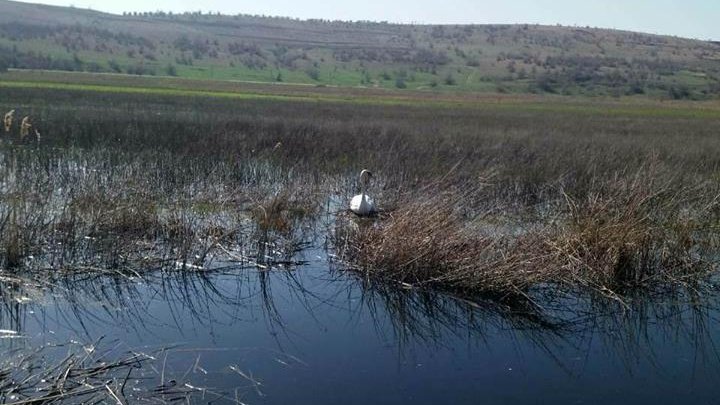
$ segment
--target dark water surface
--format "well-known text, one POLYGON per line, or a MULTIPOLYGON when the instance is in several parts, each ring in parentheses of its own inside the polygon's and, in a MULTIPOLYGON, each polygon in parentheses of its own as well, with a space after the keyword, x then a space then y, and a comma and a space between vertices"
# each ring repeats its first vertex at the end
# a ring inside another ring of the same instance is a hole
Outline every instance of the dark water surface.
POLYGON ((213 272, 161 272, 133 279, 109 276, 74 276, 46 289, 30 290, 3 285, 0 329, 18 330, 25 338, 0 339, 0 352, 71 341, 91 343, 102 336, 113 345, 147 351, 173 346, 162 353, 163 379, 180 378, 250 404, 299 404, 576 403, 591 404, 636 403, 717 403, 720 392, 720 363, 716 346, 720 332, 714 298, 704 298, 701 304, 688 305, 689 299, 664 298, 640 305, 599 307, 572 297, 545 303, 543 312, 528 313, 487 303, 471 304, 456 299, 409 290, 373 287, 342 271, 332 270, 323 249, 308 249, 300 255, 308 262, 289 271, 230 268, 213 272))

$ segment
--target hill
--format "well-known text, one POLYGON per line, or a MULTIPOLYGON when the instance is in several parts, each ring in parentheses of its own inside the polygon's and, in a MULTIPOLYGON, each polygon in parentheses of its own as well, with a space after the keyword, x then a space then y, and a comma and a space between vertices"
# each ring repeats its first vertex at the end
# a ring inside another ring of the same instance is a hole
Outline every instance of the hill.
POLYGON ((87 10, 22 3, 0 0, 0 68, 42 69, 172 76, 224 80, 300 83, 306 84, 442 90, 599 95, 628 95, 643 94, 655 97, 706 99, 720 96, 720 43, 605 29, 530 25, 406 25, 381 22, 354 22, 311 20, 243 15, 147 13, 110 14, 87 10))

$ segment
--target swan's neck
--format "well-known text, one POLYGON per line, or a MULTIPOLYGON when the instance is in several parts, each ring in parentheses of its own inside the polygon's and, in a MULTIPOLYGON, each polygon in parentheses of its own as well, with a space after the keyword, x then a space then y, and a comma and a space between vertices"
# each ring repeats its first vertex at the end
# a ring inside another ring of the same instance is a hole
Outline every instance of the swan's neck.
POLYGON ((360 180, 360 194, 364 197, 366 193, 367 186, 368 180, 366 176, 363 176, 361 173, 360 180))

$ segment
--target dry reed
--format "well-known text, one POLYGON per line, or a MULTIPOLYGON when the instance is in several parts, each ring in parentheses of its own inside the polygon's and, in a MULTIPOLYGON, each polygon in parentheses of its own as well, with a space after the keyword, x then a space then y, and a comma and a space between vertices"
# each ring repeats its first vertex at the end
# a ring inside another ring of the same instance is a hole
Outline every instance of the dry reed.
POLYGON ((470 220, 463 212, 463 207, 471 194, 452 191, 433 190, 430 197, 400 200, 397 207, 379 222, 364 222, 341 227, 337 230, 335 240, 342 257, 356 269, 371 277, 390 279, 414 286, 425 285, 466 292, 501 292, 521 293, 530 286, 548 279, 549 273, 538 267, 548 256, 529 249, 536 241, 537 235, 514 238, 497 235, 480 233, 469 224, 470 220))
POLYGON ((10 132, 10 131, 12 127, 13 119, 15 110, 11 110, 4 115, 3 124, 4 122, 5 133, 10 132))
POLYGON ((505 233, 479 226, 477 216, 469 217, 462 212, 469 194, 455 191, 424 192, 425 197, 407 198, 383 220, 340 226, 335 236, 336 247, 349 266, 368 277, 387 279, 416 286, 432 286, 465 294, 486 293, 525 295, 530 288, 549 284, 587 287, 616 297, 626 287, 647 287, 661 283, 682 283, 715 268, 714 249, 709 243, 707 218, 718 209, 716 194, 703 194, 696 188, 675 188, 665 184, 654 184, 649 178, 657 178, 657 173, 644 169, 631 176, 622 176, 581 200, 566 195, 566 209, 532 227, 524 227, 518 222, 516 232, 505 233))
POLYGON ((25 116, 21 121, 20 132, 21 139, 24 138, 29 135, 32 125, 30 122, 30 118, 29 116, 25 116))
POLYGON ((57 403, 111 403, 120 404, 144 402, 163 403, 181 401, 190 401, 193 396, 204 390, 182 382, 162 383, 157 386, 147 383, 154 375, 161 366, 158 362, 156 353, 148 354, 135 352, 121 353, 114 349, 101 348, 101 338, 92 344, 81 346, 75 343, 64 345, 47 345, 29 353, 20 352, 0 360, 0 403, 9 403, 15 405, 57 403))

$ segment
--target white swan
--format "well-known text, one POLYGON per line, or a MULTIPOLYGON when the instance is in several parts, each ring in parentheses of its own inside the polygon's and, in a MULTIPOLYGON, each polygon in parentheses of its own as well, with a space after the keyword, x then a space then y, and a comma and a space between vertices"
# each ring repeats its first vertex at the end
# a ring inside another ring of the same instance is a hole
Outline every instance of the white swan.
POLYGON ((366 190, 370 177, 372 177, 372 173, 367 170, 362 170, 360 177, 360 181, 361 193, 353 197, 350 204, 351 211, 360 216, 368 216, 374 214, 376 211, 375 205, 372 199, 366 195, 366 190))

